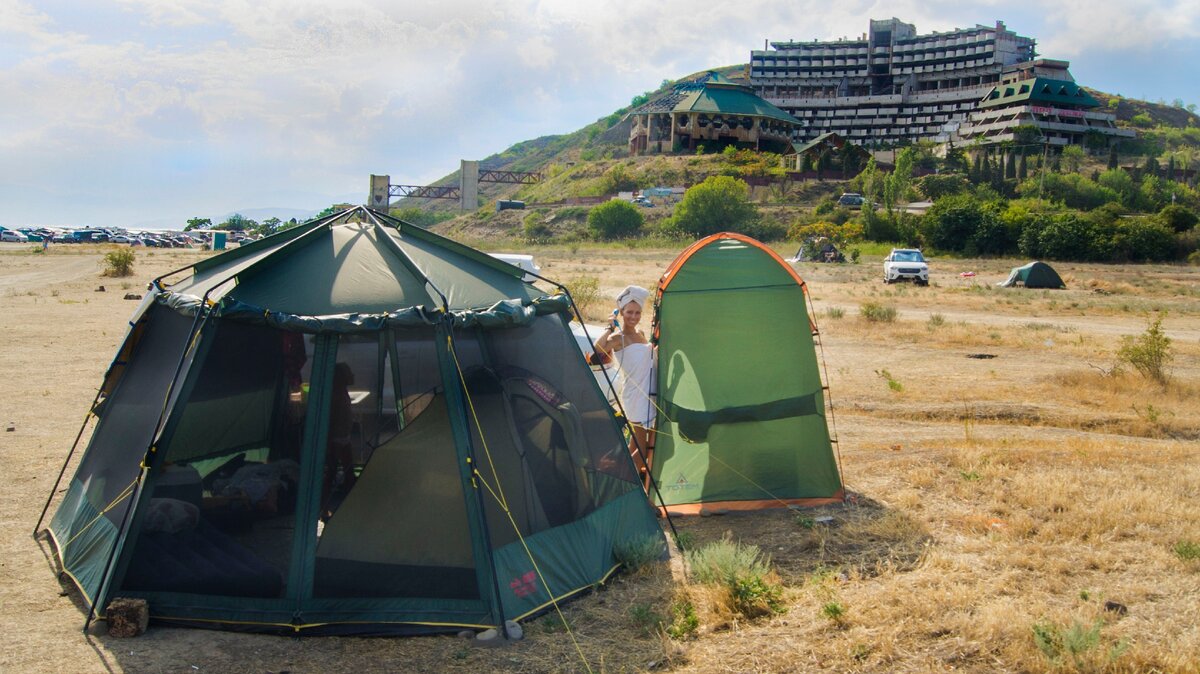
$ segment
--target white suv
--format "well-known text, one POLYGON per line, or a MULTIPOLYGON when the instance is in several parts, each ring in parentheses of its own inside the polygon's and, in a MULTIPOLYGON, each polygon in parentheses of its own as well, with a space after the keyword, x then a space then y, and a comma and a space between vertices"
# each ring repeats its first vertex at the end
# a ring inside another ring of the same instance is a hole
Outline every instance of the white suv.
POLYGON ((928 285, 928 265, 921 252, 915 249, 893 249, 883 261, 884 273, 884 282, 888 284, 902 280, 910 280, 919 285, 928 285))

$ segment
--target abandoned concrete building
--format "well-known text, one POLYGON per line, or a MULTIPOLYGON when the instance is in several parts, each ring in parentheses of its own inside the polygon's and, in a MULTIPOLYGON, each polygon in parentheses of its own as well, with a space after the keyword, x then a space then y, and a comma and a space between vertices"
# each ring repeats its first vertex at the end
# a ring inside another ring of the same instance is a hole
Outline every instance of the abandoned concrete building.
POLYGON ((882 147, 925 140, 948 142, 978 138, 985 143, 1010 140, 1012 126, 1034 124, 1052 144, 1078 143, 1089 131, 1107 141, 1132 136, 1132 132, 1116 128, 1112 114, 1094 110, 1097 101, 1080 90, 1067 70, 1068 62, 1036 59, 1036 41, 1007 29, 1004 23, 918 35, 915 26, 895 19, 870 20, 869 31, 858 40, 769 42, 770 49, 750 52, 749 82, 759 96, 800 120, 794 140, 803 144, 831 131, 858 145, 882 147))
POLYGON ((1060 146, 1071 144, 1105 145, 1112 139, 1136 137, 1134 130, 1116 128, 1114 114, 1098 110, 1099 102, 1076 84, 1067 69, 1068 63, 1063 61, 1039 59, 1026 63, 1021 63, 1006 71, 999 85, 992 88, 958 129, 957 136, 964 141, 980 140, 985 143, 1024 141, 1060 146))
POLYGON ((630 154, 657 153, 695 149, 697 144, 708 141, 720 144, 737 144, 762 150, 781 152, 790 147, 800 122, 786 112, 757 96, 749 86, 737 84, 716 72, 711 71, 696 79, 676 85, 670 93, 637 108, 630 113, 632 121, 629 142, 630 154))

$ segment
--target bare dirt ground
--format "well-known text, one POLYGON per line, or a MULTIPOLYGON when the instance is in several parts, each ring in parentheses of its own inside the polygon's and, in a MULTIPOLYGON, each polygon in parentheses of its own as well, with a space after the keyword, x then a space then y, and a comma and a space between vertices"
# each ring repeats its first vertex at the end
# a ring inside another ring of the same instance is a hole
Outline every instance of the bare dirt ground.
MULTIPOLYGON (((83 634, 78 595, 57 582, 47 543, 35 541, 30 532, 136 303, 123 295, 142 292, 147 280, 205 255, 188 251, 139 251, 134 277, 101 277, 103 246, 55 246, 45 255, 17 243, 0 247, 0 556, 0 671, 112 672, 637 671, 723 672, 880 671, 1200 671, 1200 561, 1186 553, 1200 538, 1200 269, 1174 266, 1055 265, 1070 285, 1065 292, 995 288, 1018 260, 935 260, 931 288, 882 285, 877 256, 857 265, 800 265, 813 299, 833 401, 844 480, 859 499, 845 506, 800 514, 784 511, 676 520, 676 527, 698 543, 730 536, 767 552, 785 587, 785 612, 748 621, 723 611, 709 589, 685 582, 660 565, 622 576, 562 608, 570 631, 553 614, 528 622, 525 641, 486 650, 450 636, 396 639, 289 638, 155 627, 137 640, 83 634), (1131 373, 1109 375, 1123 336, 1142 334, 1153 316, 1161 316, 1175 355, 1166 387, 1131 373), (694 633, 673 639, 655 627, 684 602, 695 605, 699 621, 694 633), (895 322, 870 323, 858 314, 866 302, 896 308, 895 322)), ((631 281, 650 287, 678 251, 583 246, 534 249, 545 275, 570 284, 598 281, 600 297, 585 309, 594 321, 606 314, 611 295, 631 281)))

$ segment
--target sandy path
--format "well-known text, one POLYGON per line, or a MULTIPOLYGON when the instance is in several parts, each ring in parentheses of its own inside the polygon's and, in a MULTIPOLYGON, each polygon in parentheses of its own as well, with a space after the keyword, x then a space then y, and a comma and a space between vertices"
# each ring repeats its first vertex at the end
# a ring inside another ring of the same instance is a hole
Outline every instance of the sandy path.
MULTIPOLYGON (((69 282, 96 275, 99 269, 96 257, 91 255, 53 255, 54 264, 30 266, 22 262, 15 262, 13 258, 0 258, 5 267, 11 266, 15 273, 10 273, 10 268, 4 269, 4 273, 0 273, 0 294, 11 291, 43 288, 62 283, 69 282)), ((8 244, 8 246, 20 246, 23 244, 8 244)))

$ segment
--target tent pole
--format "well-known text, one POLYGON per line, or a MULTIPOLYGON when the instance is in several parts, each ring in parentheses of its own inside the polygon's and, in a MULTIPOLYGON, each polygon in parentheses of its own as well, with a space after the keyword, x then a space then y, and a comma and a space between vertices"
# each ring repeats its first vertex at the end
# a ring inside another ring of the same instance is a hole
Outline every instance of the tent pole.
MULTIPOLYGON (((500 586, 494 558, 488 523, 486 505, 482 492, 474 483, 477 479, 472 475, 473 488, 478 508, 484 548, 487 552, 487 563, 489 567, 495 604, 498 620, 497 631, 508 641, 508 636, 500 586)), ((453 334, 453 319, 447 314, 443 322, 447 337, 447 350, 456 350, 453 334)), ((473 467, 478 465, 469 433, 470 426, 468 422, 465 447, 472 471, 477 470, 473 467)), ((467 418, 467 411, 463 405, 466 394, 465 384, 454 383, 463 386, 462 397, 458 401, 459 412, 463 418, 467 418)), ((547 593, 553 599, 548 586, 547 593)), ((453 356, 456 363, 458 356, 453 356)), ((482 427, 477 430, 482 434, 482 427)), ((443 369, 447 364, 443 363, 443 369)), ((446 386, 447 391, 451 388, 446 386)))
POLYGON ((56 479, 51 489, 31 535, 36 538, 39 530, 55 494, 59 487, 66 470, 76 450, 95 408, 99 400, 102 389, 98 389, 81 426, 56 479))

